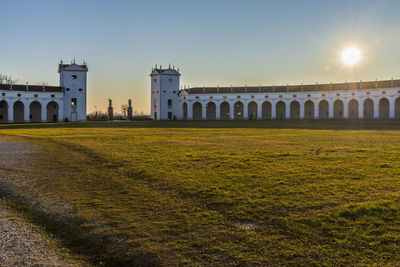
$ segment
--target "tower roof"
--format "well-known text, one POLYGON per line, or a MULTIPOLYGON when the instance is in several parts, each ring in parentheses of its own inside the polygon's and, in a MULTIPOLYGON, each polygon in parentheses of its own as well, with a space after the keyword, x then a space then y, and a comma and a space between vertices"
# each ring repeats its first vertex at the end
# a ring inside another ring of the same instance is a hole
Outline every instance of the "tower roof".
POLYGON ((173 75, 180 76, 181 74, 180 75, 179 71, 169 67, 170 68, 165 69, 159 68, 154 68, 151 73, 150 76, 154 76, 162 74, 163 75, 173 75))
POLYGON ((84 64, 80 65, 75 63, 70 64, 66 64, 61 63, 59 66, 58 72, 60 73, 60 72, 65 70, 68 71, 83 71, 87 72, 88 70, 88 68, 86 64, 84 64))

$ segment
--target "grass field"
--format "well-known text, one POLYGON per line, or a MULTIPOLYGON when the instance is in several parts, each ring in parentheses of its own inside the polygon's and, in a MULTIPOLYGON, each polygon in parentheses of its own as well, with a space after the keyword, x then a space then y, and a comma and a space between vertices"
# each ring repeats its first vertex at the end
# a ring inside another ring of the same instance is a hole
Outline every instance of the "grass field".
POLYGON ((276 265, 398 265, 400 244, 400 122, 354 121, 295 121, 249 122, 168 122, 48 124, 6 125, 0 126, 0 137, 27 141, 41 148, 32 165, 21 170, 30 180, 22 191, 19 206, 29 206, 25 199, 35 200, 34 211, 28 210, 36 221, 61 238, 67 246, 88 256, 94 263, 103 262, 110 265, 276 265))

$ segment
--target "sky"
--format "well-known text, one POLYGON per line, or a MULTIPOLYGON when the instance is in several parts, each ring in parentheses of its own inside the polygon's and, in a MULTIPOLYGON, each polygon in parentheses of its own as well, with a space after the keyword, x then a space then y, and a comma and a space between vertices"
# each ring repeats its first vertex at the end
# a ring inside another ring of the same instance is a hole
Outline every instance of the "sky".
POLYGON ((84 60, 88 63, 88 112, 106 111, 109 97, 113 100, 114 110, 118 111, 131 97, 135 111, 150 113, 150 73, 155 64, 166 67, 170 64, 180 68, 182 86, 212 86, 275 85, 319 83, 400 78, 400 1, 337 0, 333 1, 309 0, 279 0, 274 1, 260 0, 154 0, 150 1, 98 0, 1 0, 0 73, 11 75, 21 83, 59 85, 57 69, 59 61, 70 62, 75 59, 78 64, 84 60), (361 61, 350 68, 340 60, 343 49, 354 46, 361 50, 361 61))

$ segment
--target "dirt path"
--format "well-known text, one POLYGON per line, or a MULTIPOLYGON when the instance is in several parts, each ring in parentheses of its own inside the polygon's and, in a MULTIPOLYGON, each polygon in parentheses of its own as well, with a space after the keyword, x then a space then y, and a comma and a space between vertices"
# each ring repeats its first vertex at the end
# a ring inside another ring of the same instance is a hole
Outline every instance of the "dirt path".
MULTIPOLYGON (((69 251, 61 246, 57 240, 48 235, 40 228, 32 224, 21 214, 13 210, 6 204, 9 202, 0 195, 0 266, 83 266, 87 265, 82 261, 78 260, 73 257, 69 256, 69 251)), ((37 149, 26 144, 18 142, 3 140, 0 139, 0 186, 2 186, 1 181, 6 182, 11 180, 15 181, 22 180, 17 170, 20 167, 28 164, 37 149)))

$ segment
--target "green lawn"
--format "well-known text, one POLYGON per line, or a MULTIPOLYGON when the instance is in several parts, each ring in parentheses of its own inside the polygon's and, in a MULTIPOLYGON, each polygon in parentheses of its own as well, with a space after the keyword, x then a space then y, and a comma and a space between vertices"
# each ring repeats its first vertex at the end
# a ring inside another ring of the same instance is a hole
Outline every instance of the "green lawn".
POLYGON ((41 216, 39 221, 65 241, 67 245, 99 261, 112 265, 237 265, 352 265, 357 264, 398 265, 400 246, 400 122, 356 121, 269 121, 248 122, 157 122, 0 125, 0 137, 28 141, 42 147, 32 165, 22 170, 32 180, 22 198, 39 201, 35 217, 41 216), (43 211, 43 196, 70 207, 67 215, 49 208, 43 211))

